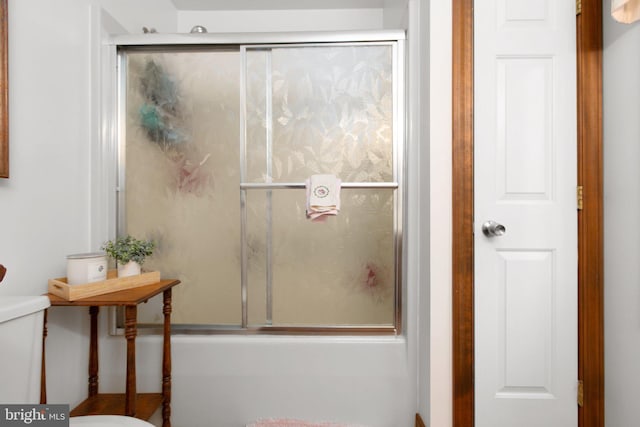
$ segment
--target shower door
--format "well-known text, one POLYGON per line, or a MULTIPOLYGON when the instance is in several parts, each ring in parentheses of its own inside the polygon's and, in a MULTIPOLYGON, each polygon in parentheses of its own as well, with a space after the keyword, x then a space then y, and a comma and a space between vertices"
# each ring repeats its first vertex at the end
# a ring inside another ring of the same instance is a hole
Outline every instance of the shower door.
MULTIPOLYGON (((181 280, 184 284, 174 290, 174 329, 186 331, 334 331, 398 332, 400 314, 401 188, 403 141, 399 115, 401 87, 397 69, 400 55, 398 41, 363 43, 333 44, 179 48, 130 48, 121 51, 124 132, 122 140, 119 233, 156 239, 159 248, 144 266, 181 280), (314 174, 332 174, 342 180, 340 213, 321 223, 310 222, 305 215, 305 180, 314 174)), ((161 323, 152 304, 140 310, 139 322, 152 325, 161 323)))

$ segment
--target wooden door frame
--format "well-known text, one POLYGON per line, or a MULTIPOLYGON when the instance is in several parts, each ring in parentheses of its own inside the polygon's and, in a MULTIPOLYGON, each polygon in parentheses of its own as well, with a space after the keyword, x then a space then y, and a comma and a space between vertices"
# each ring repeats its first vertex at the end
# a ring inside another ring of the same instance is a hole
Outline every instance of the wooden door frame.
MULTIPOLYGON (((583 209, 578 211, 578 377, 584 385, 584 405, 578 408, 578 427, 604 427, 604 352, 603 207, 602 104, 602 2, 598 0, 581 0, 582 12, 577 17, 577 105, 578 185, 583 186, 583 209)), ((452 198, 453 202, 452 293, 452 309, 453 427, 473 427, 475 414, 474 385, 474 309, 473 166, 473 0, 453 0, 453 81, 452 198)))

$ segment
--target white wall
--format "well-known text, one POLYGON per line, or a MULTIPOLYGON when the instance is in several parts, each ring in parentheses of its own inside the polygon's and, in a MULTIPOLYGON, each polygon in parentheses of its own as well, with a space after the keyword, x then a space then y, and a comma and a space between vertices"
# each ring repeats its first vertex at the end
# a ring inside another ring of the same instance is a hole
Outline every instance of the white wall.
POLYGON ((88 31, 89 6, 77 0, 65 0, 60 2, 36 1, 10 1, 9 38, 9 102, 11 179, 0 181, 0 223, 3 229, 0 244, 0 258, 9 271, 0 289, 1 294, 20 294, 41 293, 46 290, 47 278, 64 272, 65 258, 67 254, 86 250, 89 230, 87 177, 90 170, 88 159, 90 147, 88 120, 88 109, 90 78, 87 57, 88 47, 84 41, 88 31))
MULTIPOLYGON (((182 31, 196 24, 211 25, 185 13, 177 17, 169 1, 85 0, 14 0, 10 2, 10 36, 11 180, 0 180, 0 222, 2 229, 0 259, 10 270, 0 289, 0 294, 37 294, 45 292, 47 278, 64 276, 65 254, 95 250, 107 228, 94 224, 102 214, 95 212, 101 196, 92 187, 92 179, 100 172, 92 160, 103 150, 95 140, 100 134, 95 102, 101 80, 94 66, 99 59, 94 42, 100 35, 95 10, 101 6, 128 32, 139 33, 143 25, 164 32, 182 31)), ((426 412, 427 402, 417 397, 417 355, 418 283, 426 292, 428 279, 421 276, 418 236, 409 238, 413 260, 408 273, 406 334, 402 337, 377 339, 356 338, 244 337, 178 336, 174 338, 173 420, 176 427, 203 426, 239 426, 253 418, 284 415, 318 419, 333 419, 389 427, 411 425, 418 400, 426 412)), ((88 321, 85 309, 51 308, 47 352, 49 402, 77 404, 85 396, 88 321)), ((396 10, 386 20, 379 9, 340 12, 340 18, 316 14, 314 21, 305 20, 308 30, 380 28, 407 20, 407 11, 396 10)), ((124 340, 120 337, 106 337, 107 315, 101 314, 100 372, 101 392, 121 391, 124 380, 124 340)), ((159 337, 138 337, 139 391, 159 390, 159 337)), ((277 30, 298 29, 296 20, 285 20, 277 25, 277 30)), ((420 307, 423 335, 429 328, 425 304, 420 307)), ((420 173, 414 168, 409 184, 416 186, 426 167, 420 173)), ((412 153, 419 154, 418 144, 426 146, 424 134, 421 142, 414 139, 412 153)), ((241 21, 232 26, 233 30, 248 30, 241 21)), ((423 217, 417 209, 410 214, 414 220, 423 217)), ((429 364, 427 355, 420 355, 421 363, 429 364)), ((415 124, 424 128, 423 116, 415 124)), ((415 207, 425 205, 414 199, 415 207)), ((273 29, 264 23, 261 30, 273 29)), ((423 187, 420 194, 425 195, 429 192, 423 187)), ((427 383, 421 378, 422 389, 427 383)))
MULTIPOLYGON (((88 109, 90 81, 87 44, 89 7, 85 2, 70 0, 56 2, 15 0, 9 2, 9 102, 11 179, 0 181, 0 260, 8 269, 7 277, 0 287, 0 294, 41 294, 47 291, 47 278, 64 276, 65 255, 86 251, 89 235, 88 186, 90 142, 88 109)), ((49 347, 52 361, 60 362, 58 354, 63 346, 86 348, 86 339, 76 331, 76 324, 82 325, 78 311, 72 310, 62 319, 52 310, 50 317, 51 330, 49 347)), ((67 395, 74 399, 86 383, 82 379, 87 368, 81 370, 74 368, 81 365, 81 352, 70 352, 62 365, 68 372, 68 378, 62 381, 71 392, 67 395)), ((61 376, 53 369, 49 369, 50 378, 61 376)))
POLYGON ((640 214, 640 68, 640 23, 626 25, 617 23, 610 17, 610 0, 604 3, 604 183, 605 293, 605 410, 607 427, 625 427, 636 425, 640 416, 640 407, 637 402, 637 381, 640 376, 640 274, 640 229, 637 225, 640 214))
POLYGON ((160 32, 174 32, 177 30, 176 23, 176 12, 171 0, 138 0, 134 1, 120 0, 97 0, 89 1, 85 0, 83 3, 93 3, 100 6, 113 17, 117 19, 118 23, 122 26, 130 33, 142 33, 142 27, 153 28, 160 32))
MULTIPOLYGON (((85 0, 10 0, 9 5, 9 102, 11 179, 0 179, 0 220, 2 235, 0 242, 0 258, 9 271, 0 289, 1 295, 45 293, 48 278, 65 275, 66 254, 98 249, 91 246, 90 187, 92 136, 90 108, 92 90, 90 33, 91 1, 85 0)), ((128 1, 104 0, 110 7, 121 6, 128 1)), ((162 10, 157 0, 146 0, 147 5, 153 4, 157 14, 162 10)))
POLYGON ((249 10, 199 11, 179 11, 178 16, 178 32, 188 32, 196 25, 204 25, 210 33, 256 32, 285 31, 309 31, 362 30, 383 28, 383 9, 344 9, 336 10, 328 9, 306 10, 249 10))
MULTIPOLYGON (((0 295, 32 295, 46 292, 48 278, 65 276, 66 255, 98 249, 91 246, 90 184, 91 180, 92 121, 90 110, 92 89, 90 31, 92 1, 85 0, 9 0, 9 102, 11 179, 0 181, 0 260, 9 270, 0 288, 0 295)), ((68 309, 52 309, 49 316, 48 361, 49 392, 52 402, 76 402, 86 391, 87 316, 84 310, 68 309)), ((163 6, 158 0, 136 1, 138 7, 151 6, 161 17, 163 6)), ((130 2, 125 0, 110 0, 107 5, 116 8, 130 2)), ((127 25, 134 22, 125 20, 127 25)))

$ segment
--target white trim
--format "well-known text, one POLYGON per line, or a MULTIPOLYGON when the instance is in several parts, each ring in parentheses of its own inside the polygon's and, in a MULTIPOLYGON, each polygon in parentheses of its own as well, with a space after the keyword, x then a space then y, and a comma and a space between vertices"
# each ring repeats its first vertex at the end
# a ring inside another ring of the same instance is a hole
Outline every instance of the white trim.
POLYGON ((452 112, 452 0, 430 2, 428 27, 429 35, 429 115, 430 199, 430 296, 429 320, 430 330, 430 366, 429 370, 430 392, 430 415, 425 421, 429 426, 452 427, 452 291, 452 112))
POLYGON ((223 33, 167 34, 153 33, 133 35, 121 35, 113 36, 110 41, 111 44, 123 46, 149 45, 186 45, 217 44, 221 45, 254 44, 310 43, 388 41, 405 40, 405 30, 373 30, 371 31, 292 32, 272 33, 223 33))
POLYGON ((115 236, 116 196, 117 134, 115 89, 117 85, 116 76, 116 50, 115 46, 108 44, 109 34, 115 31, 125 31, 114 18, 98 5, 93 5, 91 11, 92 28, 91 37, 91 134, 91 153, 90 232, 89 243, 91 248, 97 249, 107 240, 115 236))

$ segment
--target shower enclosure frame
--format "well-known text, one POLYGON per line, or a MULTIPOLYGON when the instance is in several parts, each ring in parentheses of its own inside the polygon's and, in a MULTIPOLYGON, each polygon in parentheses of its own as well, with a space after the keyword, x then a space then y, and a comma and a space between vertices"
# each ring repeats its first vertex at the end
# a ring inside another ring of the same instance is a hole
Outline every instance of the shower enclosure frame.
MULTIPOLYGON (((393 228, 394 260, 395 271, 394 282, 394 325, 384 325, 276 326, 270 325, 271 299, 267 298, 267 325, 251 326, 248 321, 247 306, 247 267, 246 254, 241 252, 241 279, 242 325, 225 325, 177 324, 172 326, 173 332, 180 334, 249 334, 332 335, 401 335, 406 303, 403 299, 406 294, 406 284, 403 279, 406 268, 405 250, 407 241, 403 237, 403 225, 406 221, 406 190, 404 183, 406 179, 405 160, 407 150, 406 135, 405 36, 404 30, 373 31, 231 34, 155 34, 116 36, 111 39, 117 55, 116 65, 117 97, 115 118, 117 131, 116 233, 121 236, 126 228, 125 203, 125 108, 126 90, 124 82, 126 68, 123 63, 124 52, 134 50, 157 51, 161 49, 197 50, 204 48, 227 50, 231 49, 240 51, 240 139, 241 177, 239 186, 241 205, 245 205, 247 191, 266 190, 268 195, 272 190, 304 188, 304 183, 292 182, 277 182, 253 183, 245 181, 246 129, 246 49, 266 49, 286 47, 346 46, 373 45, 390 45, 392 49, 393 120, 392 124, 393 182, 343 182, 342 188, 394 189, 393 228)), ((142 334, 156 334, 161 332, 161 325, 140 323, 137 331, 142 334)), ((112 334, 123 334, 121 314, 114 312, 111 330, 112 334)), ((246 245, 246 214, 241 209, 241 247, 243 252, 246 245)), ((266 293, 270 296, 271 284, 267 278, 266 293)))

